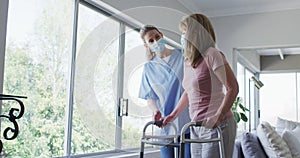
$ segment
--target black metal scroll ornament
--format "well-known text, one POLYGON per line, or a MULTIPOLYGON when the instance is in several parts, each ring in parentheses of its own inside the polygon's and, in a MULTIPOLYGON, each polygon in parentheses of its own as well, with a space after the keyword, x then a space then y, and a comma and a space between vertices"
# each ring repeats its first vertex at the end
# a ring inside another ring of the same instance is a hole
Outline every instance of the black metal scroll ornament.
MULTIPOLYGON (((3 137, 7 140, 11 140, 15 139, 18 135, 19 131, 19 127, 17 122, 16 120, 21 118, 23 116, 25 108, 23 102, 19 99, 22 98, 28 98, 24 96, 20 96, 8 95, 0 94, 0 100, 10 100, 15 101, 19 104, 20 108, 11 108, 8 115, 0 115, 0 118, 5 118, 12 122, 13 126, 14 127, 8 127, 4 130, 3 135, 3 137), (9 136, 9 133, 13 133, 11 134, 9 136)), ((2 140, 0 140, 0 153, 2 153, 3 145, 2 140)))

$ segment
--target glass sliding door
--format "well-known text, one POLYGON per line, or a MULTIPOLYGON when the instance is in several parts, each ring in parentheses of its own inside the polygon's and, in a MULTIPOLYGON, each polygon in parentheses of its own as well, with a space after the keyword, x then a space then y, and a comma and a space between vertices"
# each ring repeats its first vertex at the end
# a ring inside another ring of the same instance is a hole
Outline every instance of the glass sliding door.
POLYGON ((119 22, 112 19, 83 5, 79 4, 79 8, 77 38, 76 66, 74 89, 74 108, 72 132, 72 143, 71 147, 72 155, 82 154, 96 152, 110 151, 115 149, 116 115, 116 107, 117 103, 116 96, 117 87, 116 78, 116 74, 118 62, 119 36, 119 22))
POLYGON ((128 99, 128 116, 122 118, 122 149, 135 148, 140 147, 140 140, 142 133, 143 126, 152 119, 152 111, 147 105, 145 100, 138 98, 139 87, 140 85, 143 67, 143 65, 146 61, 146 57, 144 44, 138 32, 126 26, 125 38, 124 71, 124 85, 123 92, 124 98, 128 99))

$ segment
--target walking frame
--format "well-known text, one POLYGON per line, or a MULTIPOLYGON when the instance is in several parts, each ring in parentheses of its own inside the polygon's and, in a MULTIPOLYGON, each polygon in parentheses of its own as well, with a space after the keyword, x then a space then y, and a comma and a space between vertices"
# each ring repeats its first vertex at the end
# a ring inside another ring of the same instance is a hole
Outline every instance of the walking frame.
MULTIPOLYGON (((184 158, 185 143, 203 143, 218 142, 219 146, 220 158, 225 158, 225 154, 224 147, 222 132, 220 127, 216 127, 217 131, 217 138, 207 139, 189 139, 185 138, 185 133, 189 128, 193 126, 198 127, 204 126, 204 122, 190 122, 184 125, 181 131, 180 138, 180 142, 178 142, 177 137, 178 139, 177 132, 177 128, 175 124, 171 122, 171 123, 168 124, 174 128, 175 134, 173 135, 159 136, 161 135, 147 135, 146 132, 147 128, 151 125, 159 125, 163 123, 160 121, 150 121, 144 126, 141 140, 140 157, 141 158, 145 157, 144 156, 144 150, 145 144, 155 145, 160 146, 172 146, 177 148, 178 150, 178 147, 180 152, 179 154, 180 158, 184 158)), ((177 152, 179 151, 175 150, 175 157, 179 156, 178 155, 177 152)))

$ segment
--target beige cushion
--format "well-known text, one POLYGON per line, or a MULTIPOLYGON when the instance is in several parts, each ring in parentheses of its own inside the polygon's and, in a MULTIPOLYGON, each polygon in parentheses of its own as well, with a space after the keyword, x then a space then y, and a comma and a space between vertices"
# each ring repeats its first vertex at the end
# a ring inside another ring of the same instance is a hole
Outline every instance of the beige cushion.
POLYGON ((272 158, 292 158, 292 155, 290 150, 288 146, 281 136, 276 132, 268 122, 263 122, 259 124, 257 128, 257 136, 258 136, 267 155, 272 158))

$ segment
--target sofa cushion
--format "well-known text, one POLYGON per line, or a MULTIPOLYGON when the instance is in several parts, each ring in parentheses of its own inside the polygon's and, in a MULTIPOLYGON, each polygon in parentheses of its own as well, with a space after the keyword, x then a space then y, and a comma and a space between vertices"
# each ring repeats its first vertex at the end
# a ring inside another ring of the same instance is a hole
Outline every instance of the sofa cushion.
POLYGON ((268 157, 277 158, 292 158, 292 155, 290 150, 288 146, 281 136, 278 134, 268 122, 263 122, 259 124, 257 128, 257 135, 264 149, 264 150, 268 156, 268 157))
POLYGON ((267 156, 257 136, 252 133, 248 132, 244 132, 242 136, 241 142, 242 150, 244 154, 245 158, 267 158, 267 156))
MULTIPOLYGON (((300 142, 297 137, 297 133, 294 133, 294 131, 291 131, 287 129, 285 129, 282 134, 281 137, 282 135, 282 137, 286 142, 291 152, 293 157, 296 158, 300 158, 300 142)), ((295 131, 296 132, 298 131, 296 131, 298 127, 297 127, 295 131)))
POLYGON ((297 122, 285 119, 278 117, 277 118, 276 127, 276 131, 281 135, 284 129, 292 130, 296 128, 298 126, 300 126, 300 122, 297 122))
POLYGON ((244 157, 241 145, 241 141, 240 140, 236 140, 235 142, 233 154, 233 158, 244 158, 244 157))
POLYGON ((296 137, 300 143, 300 126, 297 126, 296 128, 292 130, 293 135, 296 136, 296 137))

